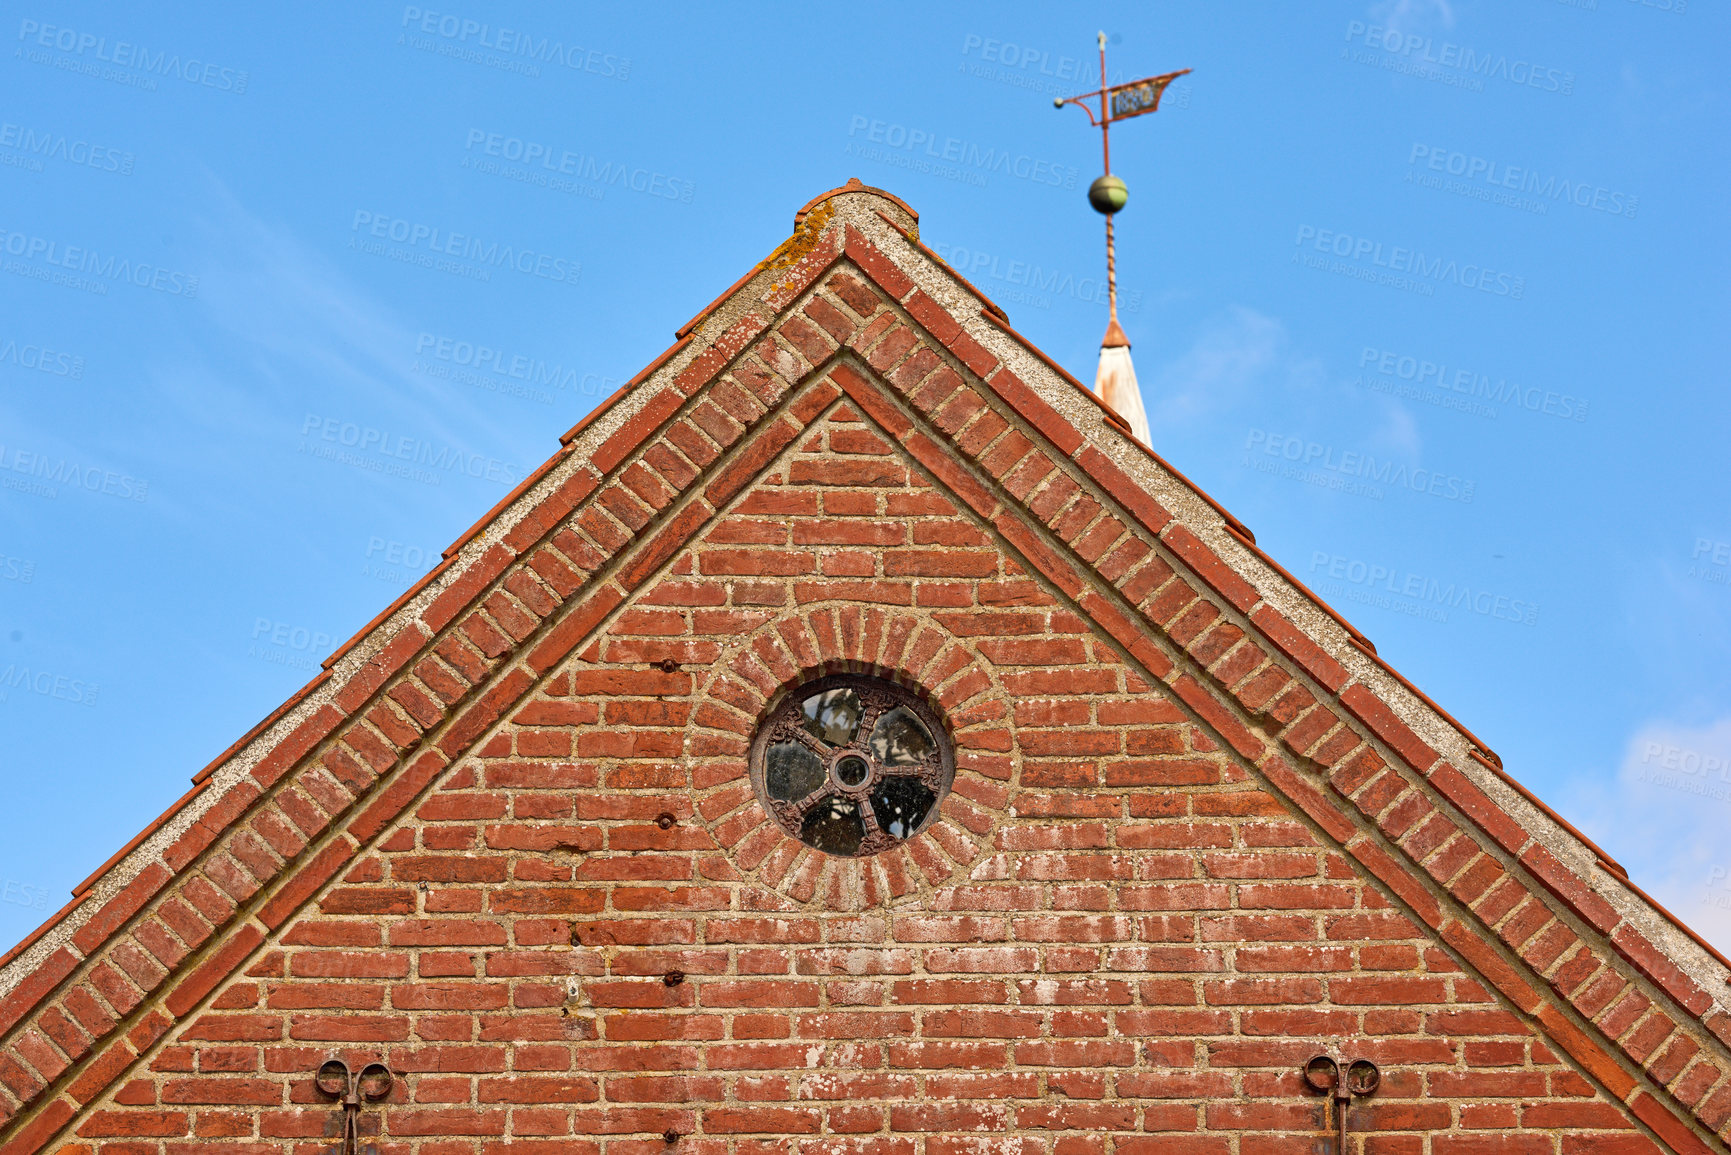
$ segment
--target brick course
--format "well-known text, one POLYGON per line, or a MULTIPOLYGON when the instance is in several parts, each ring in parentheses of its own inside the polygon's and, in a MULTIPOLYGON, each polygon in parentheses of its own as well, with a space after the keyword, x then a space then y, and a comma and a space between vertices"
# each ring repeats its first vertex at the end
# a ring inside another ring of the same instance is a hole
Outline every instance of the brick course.
POLYGON ((328 1054, 387 1058, 405 1077, 389 1105, 367 1117, 393 1151, 446 1155, 516 1145, 657 1150, 667 1130, 706 1150, 825 1149, 1255 1151, 1307 1148, 1324 1115, 1296 1077, 1301 1060, 1336 1039, 1384 1064, 1385 1087, 1356 1113, 1370 1151, 1585 1150, 1707 1149, 1676 1109, 1710 1131, 1731 1119, 1722 1015, 1692 980, 1535 842, 1098 449, 825 201, 774 268, 773 317, 749 310, 687 361, 642 378, 652 396, 503 539, 484 548, 333 697, 239 782, 0 1006, 6 1155, 59 1145, 137 1155, 215 1145, 318 1149, 337 1116, 311 1092, 310 1073, 328 1054), (937 824, 904 848, 867 860, 825 859, 768 824, 744 779, 744 746, 770 698, 803 679, 839 669, 875 672, 921 690, 950 721, 959 751, 956 784, 937 824))
POLYGON ((841 1150, 872 1143, 976 1146, 986 1134, 1043 1150, 1108 1143, 1152 1150, 1300 1140, 1325 1126, 1320 1100, 1302 1090, 1297 1064, 1340 1037, 1385 1066, 1389 1081, 1357 1119, 1387 1141, 1442 1132, 1523 1138, 1634 1139, 1631 1125, 1364 876, 1264 790, 1175 701, 1144 678, 844 399, 815 422, 584 646, 318 899, 77 1134, 100 1153, 293 1140, 315 1151, 333 1115, 310 1094, 310 1073, 328 1052, 388 1061, 405 1082, 377 1119, 392 1147, 477 1151, 502 1137, 629 1148, 668 1128, 705 1149, 798 1137, 841 1150), (948 717, 959 755, 956 782, 938 825, 904 849, 861 861, 826 857, 779 834, 745 785, 744 744, 771 695, 837 669, 875 673, 923 689, 948 717), (696 670, 640 674, 665 658, 696 670), (1086 683, 1059 692, 1069 668, 1086 683))

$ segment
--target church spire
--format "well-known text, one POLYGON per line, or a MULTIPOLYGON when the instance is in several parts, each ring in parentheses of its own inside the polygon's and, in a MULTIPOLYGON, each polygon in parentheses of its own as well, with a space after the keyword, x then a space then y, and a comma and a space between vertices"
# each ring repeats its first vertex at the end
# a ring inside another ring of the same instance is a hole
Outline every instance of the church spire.
POLYGON ((1130 355, 1130 342, 1118 320, 1115 269, 1114 216, 1127 202, 1127 186, 1110 171, 1109 124, 1156 110, 1164 90, 1175 79, 1191 71, 1187 69, 1113 86, 1108 85, 1105 59, 1106 33, 1099 32, 1100 86, 1098 92, 1053 100, 1057 108, 1071 103, 1082 109, 1102 132, 1103 174, 1088 187, 1089 204, 1105 216, 1109 321, 1101 346, 1095 389, 1102 399, 1129 424, 1133 433, 1147 445, 1152 439, 1130 355), (1099 117, 1087 102, 1097 96, 1099 101, 1099 117))

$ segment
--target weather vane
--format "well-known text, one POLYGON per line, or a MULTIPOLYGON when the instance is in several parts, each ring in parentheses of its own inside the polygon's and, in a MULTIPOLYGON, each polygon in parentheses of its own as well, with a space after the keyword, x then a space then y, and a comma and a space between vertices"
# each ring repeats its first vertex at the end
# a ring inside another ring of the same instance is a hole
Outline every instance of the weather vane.
POLYGON ((1101 129, 1104 173, 1090 185, 1087 196, 1092 207, 1105 216, 1109 322, 1102 344, 1095 391, 1132 426, 1132 431, 1146 443, 1151 437, 1129 353, 1130 343, 1117 318, 1113 217, 1127 205, 1127 185, 1110 170, 1109 128, 1113 123, 1157 110, 1162 94, 1171 82, 1192 70, 1186 69, 1116 85, 1108 85, 1105 59, 1106 33, 1098 33, 1101 85, 1098 91, 1054 100, 1054 106, 1075 105, 1087 114, 1091 124, 1101 129), (1088 102, 1099 98, 1099 116, 1088 102))

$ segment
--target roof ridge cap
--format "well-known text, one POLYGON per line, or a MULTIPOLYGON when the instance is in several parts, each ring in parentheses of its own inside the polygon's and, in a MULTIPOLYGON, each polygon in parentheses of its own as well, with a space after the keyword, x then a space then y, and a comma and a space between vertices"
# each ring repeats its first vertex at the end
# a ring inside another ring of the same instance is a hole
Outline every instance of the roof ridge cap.
POLYGON ((907 215, 911 227, 917 232, 919 214, 904 201, 884 189, 866 185, 856 177, 850 177, 844 185, 828 190, 813 198, 795 213, 794 222, 797 230, 807 215, 823 202, 840 195, 854 193, 865 193, 883 198, 891 202, 907 215))

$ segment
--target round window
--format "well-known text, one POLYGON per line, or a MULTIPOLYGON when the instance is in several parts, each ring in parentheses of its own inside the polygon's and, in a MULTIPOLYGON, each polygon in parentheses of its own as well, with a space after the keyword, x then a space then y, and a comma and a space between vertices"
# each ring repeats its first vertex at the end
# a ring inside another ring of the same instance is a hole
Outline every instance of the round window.
POLYGON ((880 679, 845 675, 821 679, 793 690, 762 722, 751 748, 751 777, 760 801, 786 833, 821 851, 842 857, 876 854, 915 835, 931 821, 951 784, 955 764, 947 732, 929 707, 910 692, 880 679))

